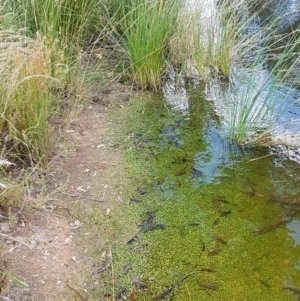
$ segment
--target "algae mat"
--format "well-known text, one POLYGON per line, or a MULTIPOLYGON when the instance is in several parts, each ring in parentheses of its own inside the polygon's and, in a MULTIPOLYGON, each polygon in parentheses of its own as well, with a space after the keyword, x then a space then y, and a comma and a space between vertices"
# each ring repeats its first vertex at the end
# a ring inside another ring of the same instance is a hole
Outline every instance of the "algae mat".
MULTIPOLYGON (((270 155, 267 149, 249 149, 239 147, 223 139, 218 124, 218 120, 198 89, 190 92, 191 109, 188 114, 179 114, 165 107, 161 95, 157 94, 140 97, 130 102, 118 117, 119 122, 122 127, 122 142, 127 153, 126 171, 128 172, 126 191, 122 214, 132 221, 132 225, 127 227, 127 239, 115 244, 114 249, 115 297, 133 300, 280 300, 298 300, 300 293, 299 198, 300 194, 298 185, 300 173, 298 165, 279 156, 270 155)), ((122 223, 121 215, 118 222, 122 223)))

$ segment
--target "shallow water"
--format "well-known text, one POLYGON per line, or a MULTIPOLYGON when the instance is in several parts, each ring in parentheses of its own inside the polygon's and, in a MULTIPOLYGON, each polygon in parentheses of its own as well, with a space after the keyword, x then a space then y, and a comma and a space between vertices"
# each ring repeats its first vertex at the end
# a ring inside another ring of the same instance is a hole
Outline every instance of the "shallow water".
MULTIPOLYGON (((208 83, 186 91, 184 83, 171 72, 162 94, 153 94, 133 100, 120 118, 123 125, 128 157, 127 169, 130 183, 126 188, 128 198, 125 202, 123 215, 130 217, 135 225, 128 234, 127 242, 116 243, 114 254, 115 289, 117 298, 142 301, 153 300, 193 301, 210 300, 281 301, 300 300, 300 165, 275 151, 265 148, 250 148, 238 146, 224 138, 224 117, 228 111, 222 109, 224 105, 224 85, 221 81, 208 83), (180 82, 179 90, 174 88, 173 82, 180 82)), ((296 104, 300 96, 297 90, 285 85, 277 85, 273 96, 277 99, 286 99, 293 105, 289 112, 279 120, 280 125, 285 125, 284 132, 276 131, 277 138, 281 133, 296 136, 299 125, 290 121, 299 116, 299 108, 296 104)), ((234 89, 229 91, 233 96, 229 99, 241 98, 242 93, 250 94, 243 90, 242 80, 258 84, 251 93, 257 94, 255 88, 262 91, 260 97, 268 96, 268 70, 258 73, 246 69, 241 73, 241 65, 231 79, 234 89)), ((273 1, 266 11, 260 14, 260 22, 264 14, 271 15, 274 4, 285 10, 283 2, 273 1)), ((202 11, 200 17, 205 18, 214 12, 217 6, 209 5, 208 14, 202 11)), ((260 24, 256 18, 250 31, 256 30, 260 24)), ((190 9, 196 1, 188 1, 190 9)), ((262 110, 258 101, 255 110, 262 110)), ((214 0, 208 0, 207 4, 215 4, 214 0)), ((296 15, 293 9, 293 23, 296 15)))
MULTIPOLYGON (((237 134, 241 136, 244 143, 248 143, 257 138, 256 132, 265 132, 273 145, 280 145, 273 150, 283 154, 300 163, 300 104, 299 81, 299 62, 292 66, 289 74, 284 82, 275 76, 276 71, 272 70, 274 62, 269 57, 280 55, 279 46, 274 40, 267 42, 273 44, 274 52, 266 54, 261 47, 265 47, 260 31, 268 24, 273 24, 277 29, 276 39, 281 40, 280 44, 287 42, 287 38, 283 39, 281 34, 294 32, 294 38, 296 37, 295 30, 299 24, 300 16, 300 1, 291 1, 271 0, 266 2, 265 1, 245 2, 241 5, 239 13, 241 19, 245 19, 245 26, 243 34, 251 39, 256 46, 244 56, 237 65, 231 66, 228 81, 216 78, 208 81, 205 88, 206 94, 206 99, 213 102, 213 107, 222 120, 225 135, 233 137, 237 134), (258 55, 255 51, 256 47, 261 49, 258 55)), ((198 15, 198 19, 207 26, 212 26, 217 36, 221 29, 221 23, 218 10, 217 1, 211 0, 203 1, 200 9, 195 1, 186 0, 190 10, 194 9, 194 13, 198 15)), ((171 102, 165 97, 167 103, 171 103, 176 98, 176 108, 180 107, 181 94, 172 95, 171 102)), ((210 30, 205 30, 201 33, 201 37, 209 34, 210 30)), ((294 64, 296 57, 288 63, 294 64)), ((287 61, 283 67, 287 69, 287 61)))
POLYGON ((300 2, 297 0, 273 0, 269 1, 255 1, 256 12, 258 12, 259 16, 263 23, 271 20, 269 19, 278 20, 276 27, 279 33, 291 31, 292 28, 296 28, 299 23, 300 15, 300 2))
POLYGON ((116 290, 128 296, 130 291, 135 300, 273 300, 298 300, 300 287, 300 259, 299 230, 300 216, 292 210, 285 202, 293 199, 298 202, 300 198, 299 178, 300 174, 300 164, 270 154, 264 149, 243 149, 224 140, 220 134, 218 120, 209 104, 204 98, 203 86, 197 90, 188 91, 190 110, 188 114, 180 114, 166 108, 163 104, 162 96, 158 95, 133 101, 126 112, 127 116, 124 128, 130 128, 126 134, 128 145, 128 170, 133 187, 130 191, 125 214, 132 217, 136 226, 128 238, 135 236, 139 239, 129 243, 123 243, 115 248, 120 252, 115 267, 117 273, 116 290), (257 230, 276 223, 283 216, 288 220, 262 234, 256 234, 257 230))

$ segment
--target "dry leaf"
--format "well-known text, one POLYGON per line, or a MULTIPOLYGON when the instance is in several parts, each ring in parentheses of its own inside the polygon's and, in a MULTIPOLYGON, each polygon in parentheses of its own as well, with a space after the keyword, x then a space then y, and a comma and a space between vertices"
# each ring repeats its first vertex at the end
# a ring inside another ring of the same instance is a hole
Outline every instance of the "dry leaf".
POLYGON ((84 192, 88 191, 87 190, 80 186, 78 186, 77 189, 77 191, 84 192))
POLYGON ((67 239, 66 237, 64 244, 66 245, 70 245, 72 241, 73 236, 71 234, 67 239))

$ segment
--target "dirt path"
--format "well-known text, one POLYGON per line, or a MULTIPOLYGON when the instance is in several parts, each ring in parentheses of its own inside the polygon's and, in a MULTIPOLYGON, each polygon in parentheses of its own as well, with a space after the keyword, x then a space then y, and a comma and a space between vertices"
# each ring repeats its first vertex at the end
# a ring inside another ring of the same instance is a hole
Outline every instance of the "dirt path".
POLYGON ((101 281, 93 279, 93 275, 100 274, 103 267, 96 262, 94 257, 95 251, 109 267, 111 238, 106 221, 113 213, 115 204, 120 198, 118 187, 119 168, 122 157, 112 141, 112 125, 109 119, 109 111, 114 106, 119 106, 130 97, 130 92, 123 85, 115 84, 105 96, 104 101, 102 95, 96 98, 97 103, 90 102, 83 111, 80 116, 68 124, 57 124, 57 139, 55 153, 46 176, 46 193, 35 198, 27 196, 26 202, 31 203, 34 207, 23 220, 19 220, 15 225, 11 226, 7 234, 16 240, 4 239, 5 252, 4 256, 10 263, 12 277, 9 292, 0 300, 11 301, 21 300, 25 301, 102 300, 92 296, 91 292, 96 288, 102 285, 101 281))

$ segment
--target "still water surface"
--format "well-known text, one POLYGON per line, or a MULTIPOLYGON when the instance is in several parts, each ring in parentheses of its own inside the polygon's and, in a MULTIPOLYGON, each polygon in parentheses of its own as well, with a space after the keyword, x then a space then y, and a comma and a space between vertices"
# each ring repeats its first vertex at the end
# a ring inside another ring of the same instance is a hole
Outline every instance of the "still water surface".
POLYGON ((137 300, 196 300, 298 300, 300 292, 300 238, 299 223, 300 189, 299 185, 300 165, 278 155, 270 155, 268 149, 242 148, 229 142, 221 136, 218 118, 204 97, 203 88, 189 90, 190 111, 186 114, 180 114, 166 108, 160 95, 134 100, 129 107, 126 125, 130 130, 126 134, 132 147, 128 149, 128 169, 135 187, 132 191, 127 214, 135 217, 136 229, 132 235, 139 238, 124 246, 124 255, 119 265, 120 272, 126 264, 131 266, 130 271, 122 272, 124 278, 120 277, 119 288, 126 283, 134 287, 134 294, 137 300), (132 285, 132 277, 141 281, 143 286, 132 285))
MULTIPOLYGON (((124 214, 131 216, 136 226, 128 237, 128 242, 115 247, 123 255, 116 259, 116 272, 119 276, 116 282, 116 295, 121 298, 126 296, 132 300, 170 300, 177 301, 190 300, 195 301, 208 300, 283 301, 300 300, 300 164, 277 152, 272 152, 266 148, 241 147, 225 139, 223 134, 225 113, 215 109, 217 105, 221 109, 219 88, 213 82, 197 88, 182 90, 179 98, 184 100, 182 110, 173 110, 166 107, 162 95, 153 95, 134 100, 120 117, 127 130, 124 134, 128 145, 128 162, 127 167, 133 187, 129 189, 130 195, 124 214)), ((254 31, 273 14, 275 18, 282 10, 289 15, 278 26, 278 32, 286 32, 299 21, 299 1, 272 1, 262 11, 257 1, 259 16, 255 18, 254 31)), ((276 96, 286 92, 294 103, 299 97, 298 90, 282 85, 276 92, 276 96)), ((201 18, 217 16, 215 1, 208 0, 207 11, 201 18)), ((294 106, 289 116, 281 118, 281 124, 286 124, 287 120, 298 114, 298 106, 294 106)), ((259 86, 262 76, 268 75, 268 69, 263 73, 251 75, 259 86)), ((232 80, 237 88, 242 86, 239 76, 234 76, 232 80)), ((189 0, 187 8, 192 10, 196 2, 189 0)), ((173 93, 171 101, 179 101, 173 93)), ((170 94, 168 89, 163 94, 170 94)))

